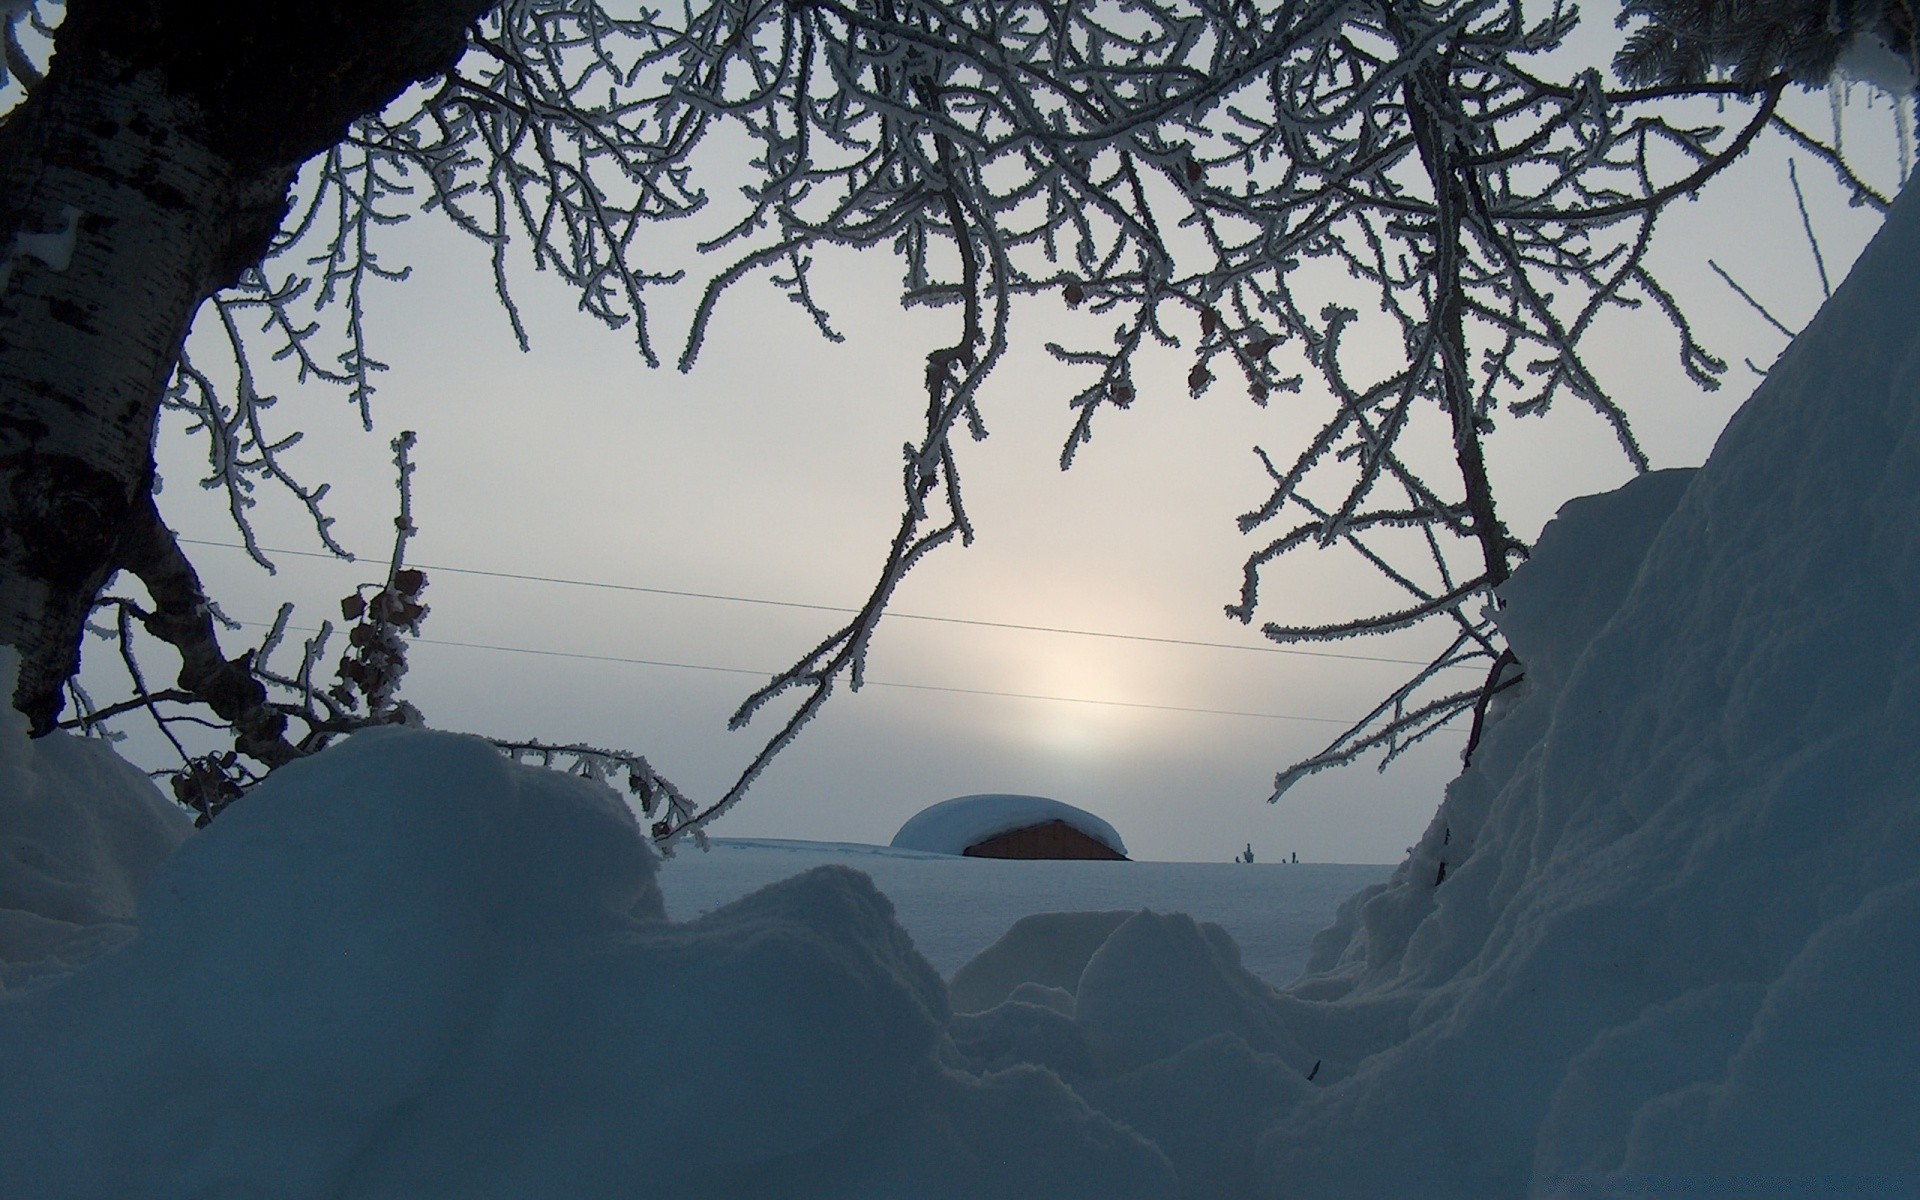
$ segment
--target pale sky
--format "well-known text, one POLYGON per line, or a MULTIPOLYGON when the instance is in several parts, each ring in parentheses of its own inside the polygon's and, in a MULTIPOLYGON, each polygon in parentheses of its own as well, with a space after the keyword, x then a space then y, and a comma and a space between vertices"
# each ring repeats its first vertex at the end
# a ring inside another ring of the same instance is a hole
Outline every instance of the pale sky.
MULTIPOLYGON (((634 749, 700 800, 722 791, 772 726, 729 735, 724 721, 743 696, 838 626, 837 613, 465 575, 438 566, 850 608, 864 599, 897 519, 900 445, 919 433, 923 354, 951 334, 941 314, 902 314, 892 300, 899 267, 883 255, 827 263, 819 287, 849 341, 825 344, 802 312, 762 285, 749 284, 725 302, 694 374, 647 370, 625 337, 594 326, 548 279, 521 272, 519 291, 535 350, 520 355, 494 302, 483 250, 419 219, 384 254, 414 261, 416 278, 375 295, 376 351, 390 362, 368 437, 340 393, 283 388, 279 417, 310 432, 287 460, 311 482, 332 479, 338 535, 367 561, 347 565, 281 555, 279 577, 266 580, 228 549, 196 549, 209 588, 235 618, 266 621, 279 597, 300 600, 302 624, 337 615, 339 596, 382 573, 393 515, 388 438, 418 430, 413 561, 429 567, 431 612, 403 692, 436 727, 634 749), (564 656, 692 664, 741 674, 564 656), (442 644, 518 647, 538 655, 442 644)), ((1075 382, 1037 350, 1070 316, 1036 304, 1015 332, 1021 344, 984 399, 991 437, 961 459, 979 542, 938 552, 900 590, 897 612, 1224 643, 1223 649, 891 619, 883 623, 864 692, 844 692, 713 834, 883 843, 921 806, 969 791, 1037 792, 1099 812, 1143 859, 1227 860, 1250 842, 1261 859, 1395 862, 1431 817, 1465 736, 1443 734, 1381 776, 1366 766, 1320 774, 1268 806, 1273 772, 1318 748, 1401 677, 1404 665, 1281 653, 1224 615, 1251 544, 1233 525, 1267 490, 1252 445, 1289 454, 1312 422, 1281 400, 1263 411, 1225 387, 1191 399, 1176 356, 1128 413, 1106 412, 1070 474, 1056 468, 1075 382)), ((1820 289, 1777 150, 1754 155, 1663 228, 1669 276, 1711 349, 1765 365, 1785 342, 1703 266, 1712 256, 1791 325, 1812 316, 1820 289)), ((1677 372, 1670 339, 1625 322, 1590 346, 1657 466, 1697 464, 1756 377, 1737 365, 1721 393, 1700 395, 1677 372)), ((1508 523, 1529 537, 1565 498, 1618 484, 1629 470, 1596 418, 1568 407, 1540 423, 1506 421, 1489 448, 1508 523)), ((196 489, 203 451, 163 436, 164 512, 186 538, 233 541, 220 497, 196 489)), ((1835 282, 1875 224, 1839 199, 1824 168, 1801 166, 1835 282)), ((1343 579, 1296 573, 1294 595, 1269 588, 1267 617, 1342 615, 1343 579)), ((1897 171, 1884 98, 1849 143, 1871 174, 1889 181, 1897 171)), ((317 549, 289 502, 264 495, 256 520, 266 546, 317 549)), ((1313 651, 1412 658, 1405 646, 1362 639, 1313 651)), ((98 644, 89 650, 89 677, 113 662, 98 644)), ((681 332, 669 319, 657 332, 670 355, 681 332)), ((1798 103, 1824 124, 1824 97, 1798 103)), ((162 762, 143 738, 128 750, 162 762)))

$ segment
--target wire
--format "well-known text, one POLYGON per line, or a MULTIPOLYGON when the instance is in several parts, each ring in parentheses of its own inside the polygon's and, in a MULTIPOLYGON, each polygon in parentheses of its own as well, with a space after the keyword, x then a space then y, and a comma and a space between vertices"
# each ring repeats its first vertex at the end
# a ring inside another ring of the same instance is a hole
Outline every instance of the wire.
MULTIPOLYGON (((1281 646, 1250 645, 1199 640, 901 612, 889 609, 886 618, 956 625, 1236 651, 1427 667, 1428 661, 1281 646)), ((615 591, 746 604, 849 615, 860 612, 856 608, 606 582, 441 565, 417 564, 424 571, 523 581, 615 591)), ((340 561, 334 554, 286 549, 263 548, 263 553, 340 561)), ((240 544, 180 537, 181 543, 243 551, 240 544)))
MULTIPOLYGON (((867 679, 863 686, 934 692, 964 695, 1155 710, 1160 711, 1345 725, 1351 722, 1330 718, 1285 714, 1168 705, 1152 703, 1060 696, 867 679)), ((419 638, 418 643, 464 648, 635 665, 662 667, 771 678, 776 672, 665 661, 419 638)))
MULTIPOLYGON (((1140 709, 1171 712, 1343 725, 1353 724, 1339 719, 1288 714, 1168 705, 1151 703, 968 688, 867 679, 864 686, 976 696, 1140 709)), ((409 639, 415 644, 577 660, 708 672, 771 679, 777 672, 673 661, 531 648, 420 637, 409 639)), ((242 621, 241 626, 267 628, 266 622, 242 621)), ((311 627, 288 627, 303 632, 318 632, 311 627)))

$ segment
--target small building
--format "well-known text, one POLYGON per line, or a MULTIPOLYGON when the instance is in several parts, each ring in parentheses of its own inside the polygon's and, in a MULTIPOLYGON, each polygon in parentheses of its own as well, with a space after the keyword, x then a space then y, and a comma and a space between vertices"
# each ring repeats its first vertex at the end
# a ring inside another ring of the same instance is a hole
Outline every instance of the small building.
POLYGON ((1111 825, 1090 812, 1044 797, 997 793, 958 797, 927 807, 904 824, 891 843, 894 848, 971 857, 1018 859, 1127 861, 1124 843, 1111 825))
POLYGON ((1053 819, 989 837, 964 848, 963 856, 1010 859, 1091 860, 1127 861, 1126 856, 1063 820, 1053 819))

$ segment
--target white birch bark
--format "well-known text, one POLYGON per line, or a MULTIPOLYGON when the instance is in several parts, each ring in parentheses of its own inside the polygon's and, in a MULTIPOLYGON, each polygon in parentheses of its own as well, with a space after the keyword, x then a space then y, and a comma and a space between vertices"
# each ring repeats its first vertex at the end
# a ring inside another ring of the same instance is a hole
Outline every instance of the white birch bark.
POLYGON ((96 592, 117 563, 124 523, 150 488, 156 409, 192 315, 201 301, 255 253, 278 219, 291 172, 280 168, 247 179, 195 137, 203 122, 192 104, 169 94, 159 72, 104 63, 97 69, 54 76, 0 127, 0 240, 8 256, 0 291, 0 641, 20 650, 23 664, 14 702, 43 732, 60 707, 62 681, 75 670, 80 623, 96 592), (55 239, 71 224, 71 246, 55 239))

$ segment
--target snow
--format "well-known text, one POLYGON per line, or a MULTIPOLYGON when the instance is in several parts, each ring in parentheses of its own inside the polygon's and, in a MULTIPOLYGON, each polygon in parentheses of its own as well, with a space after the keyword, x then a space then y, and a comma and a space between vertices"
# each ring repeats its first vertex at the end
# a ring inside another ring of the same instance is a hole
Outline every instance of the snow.
POLYGON ((1040 796, 990 793, 957 797, 928 806, 904 823, 891 842, 893 848, 960 856, 968 847, 995 836, 1057 819, 1124 856, 1128 851, 1116 830, 1108 822, 1080 808, 1040 796))
POLYGON ((1894 49, 1876 33, 1866 29, 1859 29, 1842 50, 1834 70, 1835 81, 1843 86, 1849 81, 1860 81, 1873 85, 1900 102, 1913 92, 1916 86, 1915 65, 1907 51, 1894 49))
POLYGON ((395 729, 359 734, 319 758, 287 768, 165 862, 143 898, 138 939, 93 967, 25 991, 0 1009, 0 1196, 616 1196, 647 1180, 654 1195, 713 1195, 797 1155, 810 1155, 810 1180, 873 1178, 935 1196, 1014 1186, 987 1158, 942 1180, 922 1179, 937 1144, 980 1145, 981 1131, 1011 1120, 1036 1133, 1056 1126, 1099 1157, 1078 1163, 1070 1145, 1047 1146, 1101 1189, 1132 1196, 1165 1167, 1144 1143, 1088 1111, 1054 1079, 951 1074, 933 1056, 948 1014, 944 988, 864 876, 837 866, 807 872, 687 924, 666 922, 652 855, 624 804, 603 786, 510 763, 478 739, 395 729), (874 1161, 874 1145, 892 1145, 893 1161, 874 1161))
MULTIPOLYGON (((4 259, 0 259, 0 291, 4 291, 10 279, 14 263, 21 257, 35 258, 52 270, 64 272, 70 265, 77 243, 77 235, 82 211, 74 205, 63 205, 60 211, 61 228, 47 232, 31 232, 23 230, 16 233, 4 259)), ((4 68, 0 66, 0 84, 5 82, 4 68)), ((4 25, 5 12, 0 12, 0 25, 4 25)))
MULTIPOLYGON (((0 705, 0 996, 40 976, 63 973, 133 938, 137 898, 160 866, 192 829, 180 808, 164 800, 144 775, 98 742, 57 735, 29 741, 27 719, 8 705, 0 705)), ((14 650, 0 645, 0 679, 10 686, 19 662, 14 650)))
MULTIPOLYGON (((758 1197, 1315 1198, 1920 1197, 1920 805, 1920 274, 1920 198, 1906 195, 1828 306, 1782 358, 1698 472, 1655 475, 1567 506, 1505 590, 1500 615, 1528 674, 1494 706, 1483 741, 1403 864, 1351 896, 1306 951, 1308 973, 1283 988, 1249 969, 1227 923, 1125 899, 1013 923, 944 981, 911 925, 957 960, 998 918, 900 917, 885 889, 966 910, 1019 876, 942 854, 750 844, 659 865, 621 800, 599 784, 512 764, 476 739, 398 728, 365 733, 287 769, 191 838, 151 786, 94 744, 26 740, 19 720, 0 716, 0 810, 8 856, 0 939, 0 1196, 35 1197, 758 1197), (813 856, 839 860, 744 890, 813 856)), ((1026 864, 1030 903, 1093 879, 1145 881, 1152 863, 1026 864)), ((1217 865, 1282 891, 1310 869, 1217 865)))
POLYGON ((1347 911, 1348 940, 1319 961, 1329 972, 1293 993, 1332 1003, 1353 1043, 1324 1087, 1266 1133, 1264 1163, 1302 1194, 1390 1194, 1443 1160, 1452 1167, 1427 1196, 1634 1194, 1635 1179, 1763 1173, 1808 1191, 1810 1180, 1876 1179, 1865 1195, 1920 1195, 1920 1110, 1911 1083, 1890 1084, 1874 1063, 1920 1063, 1920 1029, 1881 1016, 1888 999, 1870 979, 1896 983, 1911 970, 1895 898, 1914 883, 1920 816, 1911 799, 1920 771, 1920 410, 1920 349, 1908 316, 1920 302, 1911 264, 1920 250, 1920 201, 1907 194, 1851 277, 1733 421, 1705 466, 1687 482, 1655 480, 1574 506, 1509 588, 1502 622, 1543 669, 1498 716, 1471 770, 1450 787, 1431 828, 1389 885, 1347 911), (1781 1026, 1794 1011, 1806 1035, 1814 978, 1826 985, 1818 1065, 1788 1062, 1781 1026), (1608 552, 1614 537, 1648 544, 1641 561, 1608 552))
POLYGON ((1184 912, 1223 927, 1240 946, 1246 968, 1277 986, 1291 982, 1305 970, 1314 938, 1347 896, 1390 875, 1391 867, 1341 864, 1267 864, 1068 861, 1017 861, 959 857, 865 845, 715 838, 711 853, 682 852, 659 867, 669 917, 692 920, 756 889, 819 865, 843 865, 868 875, 888 898, 919 952, 948 977, 1029 915, 1081 910, 1133 912, 1142 908, 1184 912))
POLYGON ((949 980, 950 1004, 957 1013, 983 1012, 1017 996, 1073 1015, 1080 980, 1091 957, 1133 913, 1122 910, 1046 912, 1023 916, 1005 934, 960 967, 949 980))

